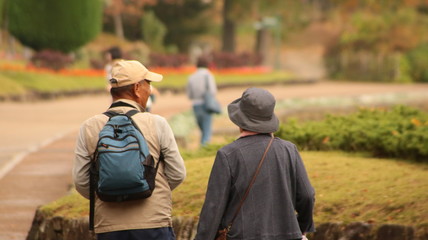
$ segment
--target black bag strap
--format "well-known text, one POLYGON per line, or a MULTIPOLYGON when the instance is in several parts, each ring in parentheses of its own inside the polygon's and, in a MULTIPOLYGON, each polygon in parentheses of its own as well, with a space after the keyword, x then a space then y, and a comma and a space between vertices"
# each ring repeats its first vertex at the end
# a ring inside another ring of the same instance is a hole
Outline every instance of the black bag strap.
MULTIPOLYGON (((96 171, 96 165, 95 161, 92 161, 90 169, 90 193, 89 191, 90 196, 89 217, 89 230, 94 230, 94 224, 95 206, 95 198, 96 184, 96 180, 95 175, 97 174, 96 171)), ((94 154, 95 158, 97 153, 94 154)))
POLYGON ((95 191, 93 186, 94 182, 93 178, 93 174, 90 174, 90 202, 89 225, 89 230, 94 230, 94 220, 95 202, 95 191))

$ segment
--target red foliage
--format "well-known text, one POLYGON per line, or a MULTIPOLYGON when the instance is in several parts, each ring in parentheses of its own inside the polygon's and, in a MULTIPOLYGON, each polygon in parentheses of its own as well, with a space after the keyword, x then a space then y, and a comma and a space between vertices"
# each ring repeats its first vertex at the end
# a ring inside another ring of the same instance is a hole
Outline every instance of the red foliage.
POLYGON ((243 52, 238 54, 223 52, 217 52, 212 54, 212 61, 214 65, 214 67, 219 69, 232 68, 241 67, 260 66, 262 62, 262 56, 247 52, 243 52))
POLYGON ((187 65, 189 61, 188 55, 182 54, 167 55, 165 54, 151 53, 149 57, 150 58, 150 62, 149 66, 154 67, 181 67, 187 65))
POLYGON ((70 56, 65 54, 58 51, 50 50, 43 50, 34 54, 32 58, 31 59, 32 64, 37 67, 40 68, 46 68, 51 69, 57 71, 66 67, 70 65, 73 61, 73 60, 70 56))

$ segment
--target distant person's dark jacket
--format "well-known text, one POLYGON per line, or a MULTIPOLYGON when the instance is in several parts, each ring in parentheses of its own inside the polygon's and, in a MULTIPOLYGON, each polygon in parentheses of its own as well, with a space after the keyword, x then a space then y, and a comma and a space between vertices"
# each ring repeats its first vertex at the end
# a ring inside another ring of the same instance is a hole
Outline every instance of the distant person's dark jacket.
MULTIPOLYGON (((254 184, 229 233, 229 239, 261 240, 284 239, 302 239, 302 232, 313 232, 315 227, 312 219, 315 192, 309 180, 303 163, 295 145, 279 138, 275 138, 254 184)), ((213 240, 219 228, 224 228, 231 220, 259 163, 271 136, 267 134, 259 134, 240 138, 219 150, 214 163, 210 177, 205 202, 201 212, 196 240, 213 240)))

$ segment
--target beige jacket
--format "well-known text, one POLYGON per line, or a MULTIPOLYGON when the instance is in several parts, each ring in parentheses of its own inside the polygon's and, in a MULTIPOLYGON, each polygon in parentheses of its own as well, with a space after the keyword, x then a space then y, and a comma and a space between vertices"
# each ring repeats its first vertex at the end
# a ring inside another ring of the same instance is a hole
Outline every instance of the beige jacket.
MULTIPOLYGON (((156 179, 155 189, 151 197, 146 199, 119 203, 103 202, 97 198, 95 205, 95 232, 99 233, 124 230, 166 227, 172 226, 171 214, 172 206, 171 191, 179 185, 184 180, 186 173, 184 162, 181 156, 172 131, 168 123, 163 117, 149 113, 144 112, 133 115, 133 120, 141 130, 148 144, 151 155, 158 161, 161 150, 164 155, 165 161, 160 163, 156 179)), ((89 172, 91 160, 95 151, 99 133, 109 118, 103 114, 99 114, 85 121, 81 126, 80 132, 77 141, 75 152, 75 158, 73 170, 73 177, 76 189, 84 198, 89 198, 89 172)), ((111 109, 120 113, 125 113, 133 108, 128 107, 116 107, 111 109)), ((141 111, 143 109, 140 105, 133 101, 122 99, 120 101, 128 103, 136 107, 141 111)))

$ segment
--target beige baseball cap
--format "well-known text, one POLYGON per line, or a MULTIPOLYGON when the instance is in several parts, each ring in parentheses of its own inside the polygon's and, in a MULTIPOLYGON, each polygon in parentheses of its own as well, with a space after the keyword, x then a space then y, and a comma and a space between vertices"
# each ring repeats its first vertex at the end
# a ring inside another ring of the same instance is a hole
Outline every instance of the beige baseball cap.
POLYGON ((115 88, 129 85, 137 83, 143 80, 151 81, 154 82, 158 82, 162 81, 163 77, 161 74, 155 73, 150 71, 142 64, 138 61, 134 60, 122 60, 116 62, 113 66, 111 72, 112 77, 109 81, 112 88, 115 88))

